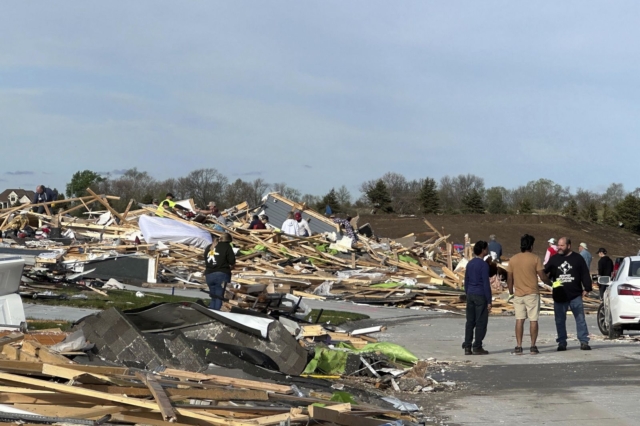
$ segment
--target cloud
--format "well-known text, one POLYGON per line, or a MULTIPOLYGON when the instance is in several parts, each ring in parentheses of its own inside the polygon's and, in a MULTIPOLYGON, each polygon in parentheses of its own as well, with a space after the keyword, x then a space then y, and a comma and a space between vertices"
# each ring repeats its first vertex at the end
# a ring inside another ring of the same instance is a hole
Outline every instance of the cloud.
POLYGON ((14 172, 7 172, 4 174, 11 175, 32 175, 36 174, 32 171, 16 171, 14 172))
POLYGON ((305 164, 302 166, 306 169, 312 169, 313 167, 309 165, 305 164))
POLYGON ((127 169, 114 169, 116 170, 112 170, 111 174, 116 175, 123 175, 129 170, 127 169))
POLYGON ((238 173, 234 173, 235 176, 260 176, 264 174, 264 172, 262 171, 249 171, 251 172, 238 173))

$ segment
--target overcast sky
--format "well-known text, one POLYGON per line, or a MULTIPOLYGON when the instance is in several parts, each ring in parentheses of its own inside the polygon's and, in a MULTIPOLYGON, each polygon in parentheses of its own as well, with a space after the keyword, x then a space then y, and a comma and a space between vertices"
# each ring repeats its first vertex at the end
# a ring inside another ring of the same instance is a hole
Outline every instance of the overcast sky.
POLYGON ((305 193, 321 194, 344 183, 355 194, 361 182, 392 171, 414 178, 474 173, 485 178, 486 185, 513 187, 544 176, 569 186, 602 191, 610 182, 623 182, 628 190, 638 186, 640 103, 640 3, 636 1, 594 2, 584 0, 556 2, 480 1, 172 1, 83 2, 6 2, 0 15, 0 128, 2 168, 0 188, 32 188, 41 183, 62 189, 75 171, 87 169, 114 173, 134 166, 160 179, 181 176, 196 168, 214 167, 232 179, 262 177, 268 182, 285 182, 305 193))

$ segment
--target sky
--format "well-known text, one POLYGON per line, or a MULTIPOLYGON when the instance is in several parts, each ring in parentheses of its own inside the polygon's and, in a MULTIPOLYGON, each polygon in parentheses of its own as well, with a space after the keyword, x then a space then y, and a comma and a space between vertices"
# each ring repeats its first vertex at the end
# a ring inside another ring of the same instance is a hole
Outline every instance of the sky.
POLYGON ((268 182, 283 182, 306 193, 321 195, 344 184, 357 196, 360 183, 392 171, 412 179, 471 173, 484 177, 486 186, 514 187, 544 177, 566 186, 601 191, 612 182, 621 182, 630 190, 640 186, 637 181, 640 96, 640 2, 630 1, 515 2, 511 1, 247 1, 95 1, 58 2, 9 2, 0 15, 0 133, 2 166, 0 188, 34 189, 39 183, 62 190, 75 171, 87 169, 115 176, 134 166, 159 179, 183 176, 195 169, 213 167, 233 180, 262 178, 268 182))

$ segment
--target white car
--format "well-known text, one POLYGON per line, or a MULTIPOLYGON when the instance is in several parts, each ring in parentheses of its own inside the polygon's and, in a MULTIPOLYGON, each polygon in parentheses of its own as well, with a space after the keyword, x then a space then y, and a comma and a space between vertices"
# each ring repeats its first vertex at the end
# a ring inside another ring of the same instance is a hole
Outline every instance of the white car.
MULTIPOLYGON (((640 330, 640 256, 625 257, 613 279, 609 283, 603 297, 603 301, 598 312, 598 324, 601 332, 611 338, 618 338, 627 330, 640 330)), ((606 285, 609 277, 600 277, 598 282, 606 285)))

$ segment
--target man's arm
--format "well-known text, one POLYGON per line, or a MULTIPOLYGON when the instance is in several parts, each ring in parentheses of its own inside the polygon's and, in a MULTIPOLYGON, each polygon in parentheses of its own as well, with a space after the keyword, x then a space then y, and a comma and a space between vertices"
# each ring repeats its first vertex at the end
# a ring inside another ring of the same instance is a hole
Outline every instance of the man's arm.
POLYGON ((537 270, 537 274, 541 281, 545 284, 551 286, 552 284, 551 280, 549 278, 545 272, 543 267, 542 269, 537 270))
POLYGON ((464 284, 464 288, 465 294, 467 293, 469 277, 469 271, 468 267, 465 271, 464 284))
POLYGON ((488 306, 490 307, 492 303, 491 289, 489 275, 489 265, 485 262, 483 262, 482 273, 482 278, 484 291, 488 306))
POLYGON ((309 222, 305 222, 304 227, 306 230, 308 234, 308 237, 311 237, 312 236, 312 232, 308 223, 309 222))
POLYGON ((233 250, 233 247, 229 245, 227 255, 227 261, 230 266, 230 269, 233 270, 235 266, 236 260, 235 254, 233 250))
POLYGON ((549 249, 547 249, 545 255, 545 257, 543 263, 545 265, 547 264, 550 258, 550 253, 549 249))
POLYGON ((514 294, 514 280, 513 273, 509 271, 507 275, 507 283, 509 294, 512 295, 514 294))
POLYGON ((590 272, 586 262, 583 257, 581 264, 581 279, 584 290, 584 291, 588 292, 592 291, 592 282, 590 272))

